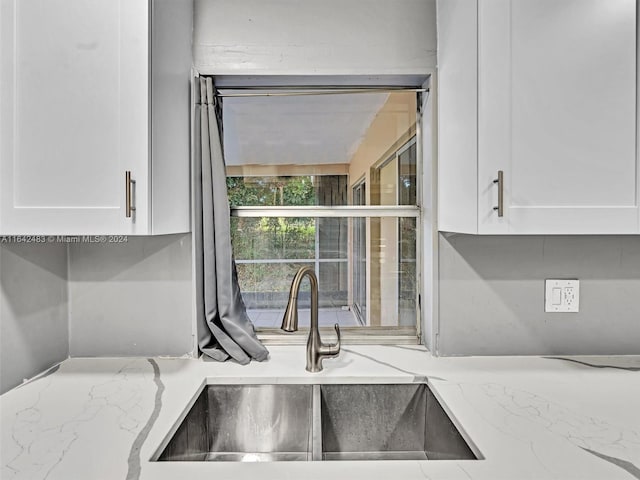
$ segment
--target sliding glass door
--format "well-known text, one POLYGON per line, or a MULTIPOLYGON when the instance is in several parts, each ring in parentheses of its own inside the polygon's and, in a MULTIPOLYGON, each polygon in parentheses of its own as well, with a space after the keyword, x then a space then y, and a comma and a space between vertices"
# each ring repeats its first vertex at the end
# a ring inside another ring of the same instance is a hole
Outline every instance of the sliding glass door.
MULTIPOLYGON (((362 325, 366 325, 367 289, 367 244, 366 225, 367 219, 363 217, 353 218, 353 310, 357 318, 362 325)), ((366 205, 365 186, 365 182, 363 181, 353 187, 353 205, 356 206, 366 205)))

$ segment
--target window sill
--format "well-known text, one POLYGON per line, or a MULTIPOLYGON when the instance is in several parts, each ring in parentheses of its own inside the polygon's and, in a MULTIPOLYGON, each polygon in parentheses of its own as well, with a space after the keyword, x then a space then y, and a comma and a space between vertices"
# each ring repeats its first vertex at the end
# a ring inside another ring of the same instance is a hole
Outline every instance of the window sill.
MULTIPOLYGON (((341 341, 343 345, 417 345, 421 343, 414 327, 345 327, 340 329, 341 335, 341 341)), ((302 327, 297 332, 289 333, 285 332, 278 328, 261 328, 257 329, 258 338, 266 345, 302 345, 306 344, 309 330, 308 327, 302 327)), ((335 333, 333 327, 321 327, 320 332, 325 341, 335 341, 335 333)))

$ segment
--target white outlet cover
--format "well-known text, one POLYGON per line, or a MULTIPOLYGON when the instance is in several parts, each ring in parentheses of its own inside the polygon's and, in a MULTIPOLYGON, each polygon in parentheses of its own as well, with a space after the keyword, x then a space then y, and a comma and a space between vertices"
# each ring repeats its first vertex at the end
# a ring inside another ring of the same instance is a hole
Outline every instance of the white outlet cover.
POLYGON ((545 282, 545 312, 570 313, 574 313, 579 312, 579 280, 575 279, 570 280, 564 279, 547 279, 545 282))

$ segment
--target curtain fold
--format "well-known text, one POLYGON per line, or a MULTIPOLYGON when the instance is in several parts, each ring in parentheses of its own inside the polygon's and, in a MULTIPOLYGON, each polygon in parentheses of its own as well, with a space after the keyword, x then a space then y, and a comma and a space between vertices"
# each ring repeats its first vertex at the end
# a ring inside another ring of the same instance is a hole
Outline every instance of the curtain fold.
POLYGON ((212 78, 200 78, 196 100, 195 130, 197 139, 195 143, 196 166, 195 197, 196 220, 195 224, 196 246, 196 287, 198 291, 198 341, 201 352, 216 360, 224 361, 229 358, 246 365, 251 359, 262 361, 268 358, 268 351, 257 338, 254 327, 247 314, 237 279, 236 265, 232 255, 230 226, 225 167, 213 83, 212 78))

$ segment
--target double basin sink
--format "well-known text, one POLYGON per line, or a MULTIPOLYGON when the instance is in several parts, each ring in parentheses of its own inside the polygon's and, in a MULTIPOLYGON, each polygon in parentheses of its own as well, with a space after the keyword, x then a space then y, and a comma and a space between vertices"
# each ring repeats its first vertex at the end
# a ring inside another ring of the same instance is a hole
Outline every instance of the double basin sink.
POLYGON ((250 462, 273 461, 368 460, 422 460, 463 459, 474 460, 478 458, 426 383, 417 383, 281 384, 205 385, 188 412, 173 434, 168 435, 157 461, 229 461, 250 462))

